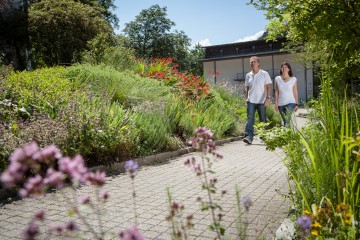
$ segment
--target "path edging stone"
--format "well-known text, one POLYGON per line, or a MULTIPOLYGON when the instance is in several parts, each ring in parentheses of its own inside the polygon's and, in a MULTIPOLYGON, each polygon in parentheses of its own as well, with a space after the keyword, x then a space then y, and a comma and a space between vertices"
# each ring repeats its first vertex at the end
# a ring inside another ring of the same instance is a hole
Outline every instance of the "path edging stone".
MULTIPOLYGON (((141 166, 148 166, 154 164, 159 164, 164 163, 169 160, 176 157, 193 152, 194 152, 194 148, 190 147, 186 147, 173 151, 164 152, 151 155, 134 159, 133 160, 137 162, 141 166)), ((90 171, 104 171, 108 174, 119 173, 125 172, 124 166, 124 162, 119 162, 109 165, 101 165, 90 168, 90 171)), ((0 189, 0 201, 5 199, 12 198, 17 196, 17 191, 15 190, 4 189, 0 189)), ((215 140, 216 145, 220 145, 234 141, 242 139, 242 136, 232 137, 216 141, 215 140)))

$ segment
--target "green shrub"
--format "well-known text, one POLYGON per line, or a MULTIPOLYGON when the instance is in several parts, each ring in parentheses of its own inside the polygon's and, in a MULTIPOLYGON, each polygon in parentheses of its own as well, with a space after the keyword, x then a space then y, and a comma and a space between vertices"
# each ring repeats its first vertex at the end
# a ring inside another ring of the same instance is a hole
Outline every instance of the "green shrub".
POLYGON ((4 82, 2 87, 3 89, 2 98, 9 99, 20 108, 22 108, 31 114, 34 112, 43 112, 53 118, 55 117, 60 107, 66 104, 69 97, 74 90, 73 83, 61 75, 65 68, 57 67, 55 68, 45 68, 36 70, 32 72, 17 72, 9 75, 4 82))

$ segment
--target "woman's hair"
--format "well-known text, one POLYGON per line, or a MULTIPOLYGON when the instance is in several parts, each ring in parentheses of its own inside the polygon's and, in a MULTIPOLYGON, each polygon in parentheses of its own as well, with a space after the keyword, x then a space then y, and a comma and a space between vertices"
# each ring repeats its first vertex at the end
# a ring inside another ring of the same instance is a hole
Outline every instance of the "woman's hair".
POLYGON ((292 69, 289 63, 288 62, 284 62, 281 64, 280 71, 280 75, 282 75, 282 66, 285 65, 289 68, 289 73, 288 73, 290 77, 293 77, 292 69))

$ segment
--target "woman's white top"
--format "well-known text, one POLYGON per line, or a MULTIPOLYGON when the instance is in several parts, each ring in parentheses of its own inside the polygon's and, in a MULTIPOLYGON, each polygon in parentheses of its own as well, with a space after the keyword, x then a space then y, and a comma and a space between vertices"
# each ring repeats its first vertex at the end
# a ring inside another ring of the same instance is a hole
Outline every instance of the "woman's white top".
POLYGON ((290 103, 296 103, 294 95, 293 88, 297 81, 296 77, 292 77, 287 81, 286 82, 280 77, 282 76, 278 76, 275 78, 275 82, 278 88, 279 93, 278 100, 278 106, 282 106, 286 105, 290 103))

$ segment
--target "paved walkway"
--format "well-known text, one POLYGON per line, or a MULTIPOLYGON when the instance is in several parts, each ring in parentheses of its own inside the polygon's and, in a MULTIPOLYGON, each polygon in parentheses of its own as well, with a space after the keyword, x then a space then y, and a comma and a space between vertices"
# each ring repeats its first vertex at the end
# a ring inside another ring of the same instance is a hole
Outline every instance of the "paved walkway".
MULTIPOLYGON (((216 162, 213 167, 218 180, 217 188, 228 191, 220 201, 224 211, 224 224, 226 228, 226 235, 233 239, 237 239, 236 220, 236 205, 235 186, 239 187, 242 196, 249 195, 254 202, 247 216, 249 224, 247 233, 249 239, 272 239, 276 231, 288 213, 291 204, 289 200, 284 197, 288 191, 288 186, 286 169, 281 161, 284 156, 280 148, 273 152, 266 151, 265 146, 259 139, 255 138, 253 145, 247 145, 241 141, 231 142, 217 148, 224 158, 216 162)), ((166 189, 170 188, 174 200, 185 206, 184 215, 193 214, 194 229, 189 231, 189 239, 214 239, 215 234, 209 230, 207 225, 211 222, 209 213, 199 211, 199 204, 196 199, 205 195, 201 189, 199 180, 184 163, 187 158, 198 155, 191 153, 173 159, 161 165, 142 167, 135 179, 137 216, 138 227, 145 238, 164 240, 171 239, 169 224, 165 219, 168 214, 168 206, 166 189)), ((4 203, 0 208, 0 239, 19 239, 30 218, 36 210, 45 209, 47 213, 42 232, 54 223, 64 223, 70 218, 67 213, 69 205, 59 192, 49 194, 44 198, 30 198, 4 203)), ((102 205, 105 213, 102 217, 102 222, 105 230, 110 233, 129 227, 130 223, 135 223, 131 185, 131 181, 128 175, 124 174, 108 176, 105 188, 111 194, 108 202, 102 205)), ((98 220, 95 214, 88 213, 89 225, 98 226, 98 220)), ((79 196, 93 192, 92 188, 84 186, 77 190, 79 196)), ((88 235, 80 237, 86 239, 95 239, 88 235)), ((40 239, 49 239, 43 232, 40 239)), ((105 239, 114 239, 113 235, 109 234, 105 239)), ((71 197, 71 192, 65 195, 71 197)))

